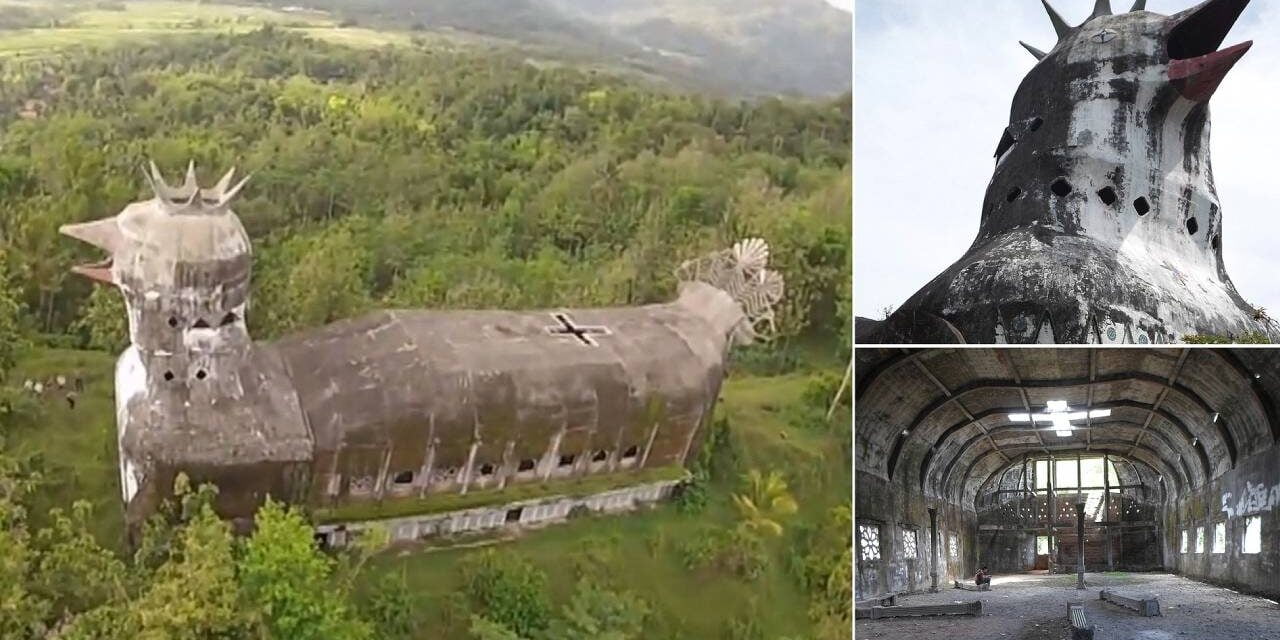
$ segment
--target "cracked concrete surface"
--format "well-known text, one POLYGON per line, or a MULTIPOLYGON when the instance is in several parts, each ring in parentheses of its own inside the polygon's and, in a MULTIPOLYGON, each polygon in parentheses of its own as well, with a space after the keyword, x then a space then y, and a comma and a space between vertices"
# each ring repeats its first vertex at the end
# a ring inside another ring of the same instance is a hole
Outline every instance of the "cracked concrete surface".
POLYGON ((1280 604, 1267 599, 1252 596, 1170 574, 1152 573, 1086 573, 1086 590, 1076 590, 1076 574, 1050 575, 1041 572, 994 576, 992 592, 974 593, 946 588, 935 594, 924 593, 900 599, 900 605, 927 605, 982 599, 984 615, 856 620, 856 639, 911 640, 945 639, 950 640, 1065 640, 1070 638, 1066 602, 1083 601, 1089 622, 1095 625, 1098 640, 1280 640, 1280 604), (1159 598, 1163 616, 1148 618, 1098 599, 1101 588, 1113 588, 1122 593, 1155 593, 1159 598))

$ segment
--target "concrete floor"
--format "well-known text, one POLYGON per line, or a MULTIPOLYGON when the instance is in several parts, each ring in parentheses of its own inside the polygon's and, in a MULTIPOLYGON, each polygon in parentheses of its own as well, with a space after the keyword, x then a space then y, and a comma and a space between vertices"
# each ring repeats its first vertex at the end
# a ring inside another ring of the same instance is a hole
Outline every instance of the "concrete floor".
POLYGON ((950 640, 1070 640, 1066 602, 1083 601, 1088 621, 1097 627, 1095 640, 1280 640, 1280 603, 1168 574, 1150 573, 1087 573, 1085 591, 1076 590, 1076 575, 1050 575, 1040 572, 994 576, 991 592, 970 592, 946 588, 935 594, 918 594, 899 599, 899 605, 938 604, 979 599, 983 601, 982 616, 949 616, 871 620, 859 618, 855 625, 855 639, 913 640, 941 639, 950 640), (1106 587, 1125 593, 1153 593, 1159 597, 1162 616, 1147 618, 1099 599, 1099 589, 1106 587))

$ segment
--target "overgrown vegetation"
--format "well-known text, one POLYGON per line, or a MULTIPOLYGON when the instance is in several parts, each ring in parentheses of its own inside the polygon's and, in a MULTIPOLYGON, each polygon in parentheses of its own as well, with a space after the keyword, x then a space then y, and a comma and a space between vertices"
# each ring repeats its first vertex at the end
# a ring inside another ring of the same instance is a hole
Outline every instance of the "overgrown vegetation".
POLYGON ((1209 334, 1190 334, 1182 337, 1182 342, 1186 344, 1269 344, 1270 340, 1264 333, 1258 332, 1246 332, 1241 334, 1224 336, 1209 334))
POLYGON ((67 59, 6 66, 0 90, 0 198, 7 204, 0 228, 10 272, 28 309, 27 326, 43 334, 75 335, 79 346, 118 344, 123 326, 116 302, 68 273, 72 262, 98 258, 91 248, 57 236, 58 225, 113 215, 143 195, 136 168, 149 158, 175 169, 194 157, 207 183, 232 164, 256 173, 237 210, 256 242, 255 309, 249 319, 256 336, 267 338, 383 306, 528 307, 637 303, 669 299, 675 290, 672 269, 681 262, 753 234, 767 238, 788 287, 779 325, 788 338, 815 329, 838 335, 849 259, 849 104, 729 103, 687 95, 654 93, 621 81, 564 69, 539 71, 511 57, 401 51, 357 52, 267 30, 244 36, 219 36, 139 50, 114 50, 67 59), (14 115, 33 97, 49 104, 45 114, 27 120, 14 115))

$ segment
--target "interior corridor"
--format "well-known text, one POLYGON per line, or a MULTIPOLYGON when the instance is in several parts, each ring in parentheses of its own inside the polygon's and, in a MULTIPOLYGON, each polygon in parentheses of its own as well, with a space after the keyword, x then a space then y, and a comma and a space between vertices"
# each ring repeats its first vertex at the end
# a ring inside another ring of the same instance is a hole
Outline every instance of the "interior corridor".
POLYGON ((1066 348, 860 349, 856 351, 855 412, 855 606, 864 613, 892 595, 900 607, 982 599, 983 615, 857 620, 858 637, 1070 638, 1066 601, 1084 601, 1088 620, 1102 630, 1097 639, 1280 639, 1280 495, 1280 350, 1179 348, 1116 349, 1066 348), (1155 595, 1165 616, 1145 618, 1097 598, 1104 585, 1126 595, 1155 595), (997 575, 992 592, 954 591, 953 580, 971 582, 982 566, 997 575), (1077 571, 1089 572, 1088 589, 1076 590, 1077 571))

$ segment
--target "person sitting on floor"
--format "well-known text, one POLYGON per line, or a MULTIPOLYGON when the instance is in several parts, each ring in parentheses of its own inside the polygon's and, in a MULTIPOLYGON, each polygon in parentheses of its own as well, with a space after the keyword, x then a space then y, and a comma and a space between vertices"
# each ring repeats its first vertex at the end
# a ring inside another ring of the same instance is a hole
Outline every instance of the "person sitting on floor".
POLYGON ((986 566, 982 566, 975 576, 975 582, 978 587, 981 588, 985 585, 989 585, 991 581, 991 575, 986 566))

